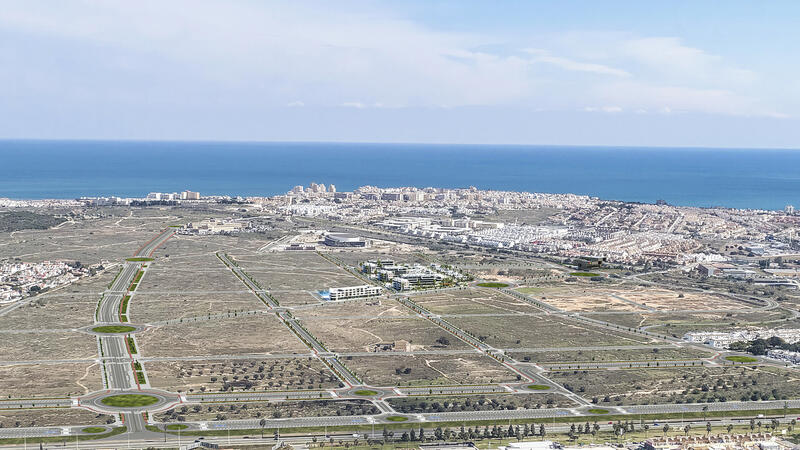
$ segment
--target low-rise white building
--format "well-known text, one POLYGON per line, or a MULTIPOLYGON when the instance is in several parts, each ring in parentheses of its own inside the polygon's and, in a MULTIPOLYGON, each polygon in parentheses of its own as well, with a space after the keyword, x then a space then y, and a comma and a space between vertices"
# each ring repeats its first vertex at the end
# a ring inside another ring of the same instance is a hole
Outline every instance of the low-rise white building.
POLYGON ((345 287, 335 288, 331 288, 329 291, 331 301, 335 301, 340 300, 356 298, 365 298, 378 296, 382 294, 383 290, 381 287, 368 285, 362 285, 360 286, 345 287))

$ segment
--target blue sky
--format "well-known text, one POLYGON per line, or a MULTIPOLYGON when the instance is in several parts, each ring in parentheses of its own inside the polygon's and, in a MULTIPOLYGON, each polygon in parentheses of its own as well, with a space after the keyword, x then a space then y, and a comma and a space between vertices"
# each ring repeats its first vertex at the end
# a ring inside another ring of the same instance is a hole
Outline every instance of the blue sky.
POLYGON ((144 0, 135 2, 107 0, 0 0, 0 138, 148 139, 474 143, 523 144, 772 147, 800 148, 800 26, 800 2, 700 1, 474 1, 466 0, 368 1, 144 0))

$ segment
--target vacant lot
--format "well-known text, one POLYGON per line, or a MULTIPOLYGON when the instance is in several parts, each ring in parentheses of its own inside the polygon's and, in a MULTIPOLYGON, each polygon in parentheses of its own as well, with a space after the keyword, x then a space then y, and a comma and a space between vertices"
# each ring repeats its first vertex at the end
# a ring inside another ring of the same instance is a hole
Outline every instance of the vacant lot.
POLYGON ((386 400, 399 413, 414 414, 445 412, 476 411, 493 411, 525 409, 535 409, 557 407, 572 407, 576 406, 575 402, 560 394, 544 393, 540 394, 487 394, 464 396, 449 395, 445 396, 433 396, 394 398, 386 400))
POLYGON ((494 289, 470 288, 444 291, 423 295, 416 295, 411 299, 433 313, 442 314, 489 314, 525 312, 531 313, 542 312, 526 301, 517 299, 504 294, 494 289))
POLYGON ((659 368, 624 370, 564 371, 550 372, 548 376, 568 389, 603 405, 618 405, 711 402, 750 400, 789 399, 800 397, 800 378, 796 372, 776 368, 758 367, 688 367, 686 368, 659 368))
POLYGON ((591 314, 590 317, 627 327, 634 327, 649 326, 651 331, 682 337, 688 331, 722 331, 749 326, 773 328, 795 328, 797 321, 785 320, 793 316, 789 312, 779 309, 774 310, 743 313, 732 312, 684 313, 671 313, 595 314, 591 314))
POLYGON ((284 354, 309 352, 308 348, 273 315, 260 315, 256 316, 242 316, 217 320, 193 322, 162 326, 136 334, 142 356, 228 355, 277 353, 284 354))
POLYGON ((104 425, 114 421, 114 417, 109 415, 101 414, 81 409, 57 408, 49 408, 45 409, 0 410, 0 428, 48 426, 95 425, 104 425))
POLYGON ((237 254, 234 258, 243 270, 256 279, 264 289, 280 291, 285 290, 303 291, 324 290, 333 287, 351 286, 365 284, 362 280, 355 277, 313 252, 279 252, 261 254, 254 256, 241 256, 237 254))
POLYGON ((61 333, 49 332, 22 332, 18 333, 4 333, 0 339, 0 358, 4 361, 16 361, 64 359, 82 359, 95 358, 97 354, 97 344, 94 336, 78 332, 65 332, 61 333))
POLYGON ((380 318, 371 319, 329 320, 308 320, 302 324, 331 351, 348 352, 356 352, 371 351, 374 345, 380 343, 390 343, 402 340, 409 342, 412 350, 451 349, 466 349, 470 347, 429 321, 418 317, 398 318, 380 318), (447 345, 437 341, 443 337, 447 337, 447 345))
POLYGON ((374 299, 342 302, 323 302, 319 306, 295 310, 293 315, 302 320, 322 320, 354 318, 352 317, 375 318, 412 317, 416 314, 412 311, 395 300, 386 298, 378 300, 374 299))
POLYGON ((183 361, 155 361, 146 363, 150 384, 155 387, 178 392, 224 392, 248 390, 265 391, 336 388, 340 386, 338 379, 319 360, 310 358, 233 360, 183 361))
POLYGON ((365 400, 308 400, 306 401, 285 401, 270 403, 219 403, 177 407, 171 410, 155 415, 155 419, 160 422, 206 421, 262 418, 271 419, 276 418, 364 415, 377 414, 381 412, 371 403, 365 400))
POLYGON ((470 332, 484 342, 498 348, 574 347, 584 346, 637 345, 652 342, 646 337, 631 335, 572 320, 551 316, 521 316, 512 320, 502 317, 467 317, 449 318, 448 322, 466 331, 470 332))
POLYGON ((404 386, 482 384, 517 381, 517 375, 489 357, 475 353, 475 355, 440 355, 349 357, 342 358, 342 362, 353 371, 367 384, 377 386, 404 386))
MULTIPOLYGON (((148 270, 136 293, 204 293, 208 292, 215 293, 240 292, 247 289, 234 274, 219 263, 221 267, 199 271, 195 270, 148 270)), ((153 262, 150 266, 155 269, 158 262, 153 262)))
POLYGON ((0 366, 0 397, 7 398, 62 397, 74 395, 81 395, 103 388, 101 368, 95 363, 72 363, 70 364, 44 364, 0 366))
POLYGON ((633 349, 596 350, 531 352, 513 353, 512 356, 519 361, 543 363, 574 362, 599 362, 622 361, 648 361, 671 360, 685 360, 703 358, 707 358, 713 355, 714 351, 708 351, 690 348, 667 347, 669 348, 633 349))
POLYGON ((266 309, 266 305, 250 291, 241 292, 172 294, 155 294, 143 292, 138 292, 131 298, 128 316, 132 322, 141 323, 148 323, 173 319, 207 316, 209 314, 217 314, 236 311, 249 311, 266 309))

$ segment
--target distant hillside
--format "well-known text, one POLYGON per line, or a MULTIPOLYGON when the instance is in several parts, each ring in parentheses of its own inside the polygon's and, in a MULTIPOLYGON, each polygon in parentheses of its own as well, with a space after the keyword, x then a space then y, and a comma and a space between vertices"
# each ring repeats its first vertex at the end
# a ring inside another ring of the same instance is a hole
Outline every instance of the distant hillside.
POLYGON ((31 229, 47 229, 66 221, 66 219, 60 218, 47 214, 41 214, 25 211, 8 212, 0 213, 0 232, 8 232, 31 229))

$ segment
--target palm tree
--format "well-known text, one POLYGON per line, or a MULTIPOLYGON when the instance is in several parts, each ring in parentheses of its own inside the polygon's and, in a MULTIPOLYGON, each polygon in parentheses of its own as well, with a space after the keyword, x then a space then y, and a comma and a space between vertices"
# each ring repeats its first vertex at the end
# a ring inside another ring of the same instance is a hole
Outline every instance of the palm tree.
POLYGON ((729 435, 732 431, 734 427, 733 424, 728 424, 727 427, 727 431, 729 435))
POLYGON ((706 427, 706 433, 707 435, 711 432, 712 428, 711 423, 709 422, 707 422, 706 427))
POLYGON ((669 424, 665 424, 663 428, 664 437, 669 432, 670 428, 669 424))
POLYGON ((708 405, 704 405, 702 409, 703 415, 703 420, 705 421, 707 420, 706 417, 707 414, 706 414, 709 408, 708 405))
POLYGON ((261 430, 261 437, 263 440, 264 429, 266 424, 266 420, 262 418, 259 422, 259 423, 261 430))
POLYGON ((684 428, 685 435, 688 436, 688 434, 691 429, 691 425, 689 424, 687 424, 684 428))

